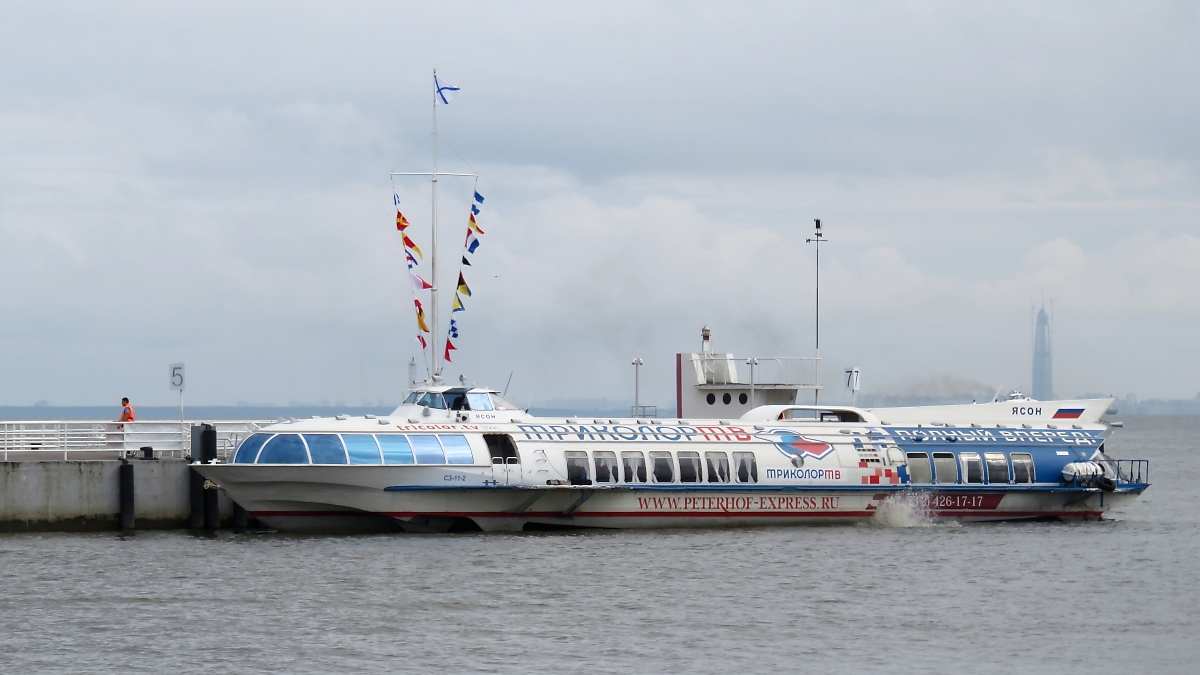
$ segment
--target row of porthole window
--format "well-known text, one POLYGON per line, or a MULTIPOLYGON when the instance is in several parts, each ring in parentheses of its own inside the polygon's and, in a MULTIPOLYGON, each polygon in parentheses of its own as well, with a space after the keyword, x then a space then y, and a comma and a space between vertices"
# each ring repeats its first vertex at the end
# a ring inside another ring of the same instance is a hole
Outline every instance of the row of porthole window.
MULTIPOLYGON (((723 404, 728 405, 732 403, 732 397, 730 393, 724 393, 721 398, 723 404)), ((717 398, 714 393, 709 393, 706 398, 706 402, 710 405, 715 405, 717 398)), ((742 393, 737 397, 740 404, 745 405, 748 401, 748 397, 746 393, 742 393)))
POLYGON ((713 451, 705 452, 703 461, 698 451, 649 451, 649 464, 644 453, 640 451, 621 451, 619 461, 616 451, 594 451, 590 462, 587 451, 566 451, 565 455, 569 482, 574 485, 585 485, 595 483, 731 483, 758 483, 757 457, 751 452, 732 452, 732 465, 726 452, 713 451))
POLYGON ((416 464, 474 464, 474 458, 467 438, 460 434, 426 434, 416 435, 388 434, 280 434, 258 433, 250 436, 238 448, 232 462, 242 464, 315 464, 395 465, 416 464))
POLYGON ((908 452, 906 456, 911 483, 932 483, 945 484, 964 483, 987 484, 1017 484, 1034 483, 1036 479, 1036 470, 1031 453, 1012 453, 1007 458, 1004 452, 985 452, 981 460, 980 454, 973 452, 960 452, 957 459, 952 452, 933 452, 932 465, 926 452, 908 452))

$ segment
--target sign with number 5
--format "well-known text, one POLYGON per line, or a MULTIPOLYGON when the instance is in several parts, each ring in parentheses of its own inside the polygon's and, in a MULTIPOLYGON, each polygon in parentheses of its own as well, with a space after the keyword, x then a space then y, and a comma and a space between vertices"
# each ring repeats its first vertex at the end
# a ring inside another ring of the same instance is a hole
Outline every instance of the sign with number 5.
POLYGON ((185 388, 184 363, 170 364, 170 389, 173 390, 183 391, 185 388))

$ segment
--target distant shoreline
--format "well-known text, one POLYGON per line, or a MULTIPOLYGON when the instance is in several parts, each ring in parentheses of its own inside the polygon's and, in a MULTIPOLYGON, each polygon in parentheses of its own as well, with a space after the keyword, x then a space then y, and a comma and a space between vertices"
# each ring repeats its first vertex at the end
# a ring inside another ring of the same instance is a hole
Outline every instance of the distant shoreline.
MULTIPOLYGON (((191 421, 258 420, 272 420, 293 418, 328 417, 344 414, 354 416, 370 415, 385 416, 392 414, 396 406, 331 406, 309 405, 285 406, 185 406, 184 418, 191 421)), ((0 422, 41 421, 115 421, 120 415, 120 406, 0 406, 0 422)), ((540 408, 535 406, 530 413, 534 415, 559 417, 582 416, 613 417, 629 417, 629 408, 540 408)), ((178 406, 138 406, 134 404, 138 421, 178 421, 180 412, 178 406)))
MULTIPOLYGON (((254 420, 272 420, 293 418, 328 417, 343 414, 355 416, 369 415, 386 416, 393 412, 395 406, 319 406, 311 405, 289 406, 236 406, 189 406, 184 409, 184 418, 191 421, 254 420)), ((115 421, 121 412, 117 406, 0 406, 0 422, 43 421, 115 421)), ((555 417, 592 416, 599 417, 629 417, 629 409, 541 408, 534 406, 530 411, 532 415, 555 417)), ((136 406, 138 421, 179 421, 179 408, 170 406, 136 406)), ((1165 410, 1136 410, 1125 414, 1118 405, 1118 413, 1109 417, 1116 419, 1124 417, 1177 415, 1182 416, 1195 416, 1200 412, 1165 410)), ((673 415, 659 415, 660 419, 673 418, 673 415)))

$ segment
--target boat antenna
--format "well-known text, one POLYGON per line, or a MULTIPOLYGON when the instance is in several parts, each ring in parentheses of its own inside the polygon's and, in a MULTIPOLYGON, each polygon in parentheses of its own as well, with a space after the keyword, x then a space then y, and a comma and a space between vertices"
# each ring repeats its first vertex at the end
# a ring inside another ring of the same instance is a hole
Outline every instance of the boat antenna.
POLYGON ((510 374, 507 380, 506 385, 502 393, 502 398, 506 398, 508 389, 509 389, 513 375, 515 371, 510 371, 510 374))
POLYGON ((828 240, 823 238, 821 219, 814 219, 815 227, 815 235, 811 238, 806 238, 806 243, 814 243, 816 253, 815 276, 815 340, 814 381, 814 404, 818 403, 820 386, 819 371, 820 362, 819 351, 819 244, 828 240))

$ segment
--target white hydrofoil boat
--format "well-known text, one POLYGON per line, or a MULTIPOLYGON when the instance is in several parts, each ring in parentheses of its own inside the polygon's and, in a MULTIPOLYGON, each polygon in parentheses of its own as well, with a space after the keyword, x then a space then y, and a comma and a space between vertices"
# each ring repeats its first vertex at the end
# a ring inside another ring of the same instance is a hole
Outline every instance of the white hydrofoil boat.
POLYGON ((260 521, 280 530, 354 530, 388 528, 418 532, 464 530, 505 531, 556 527, 640 528, 863 523, 898 505, 920 517, 965 521, 1098 519, 1107 510, 1129 504, 1149 486, 1147 461, 1109 458, 1103 445, 1112 428, 1100 419, 1112 399, 1042 402, 1023 400, 980 404, 870 410, 843 406, 772 405, 754 408, 737 420, 549 418, 532 417, 487 389, 442 386, 418 386, 390 416, 324 418, 286 422, 264 428, 241 443, 230 463, 195 466, 260 521))

